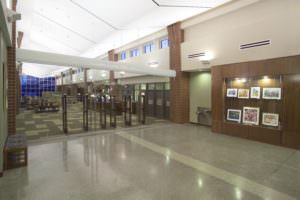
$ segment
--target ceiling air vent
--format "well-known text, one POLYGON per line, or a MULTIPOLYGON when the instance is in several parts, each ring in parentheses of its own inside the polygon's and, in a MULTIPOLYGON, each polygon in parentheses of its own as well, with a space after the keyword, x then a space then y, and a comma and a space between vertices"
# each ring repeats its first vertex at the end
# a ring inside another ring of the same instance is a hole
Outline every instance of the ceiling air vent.
POLYGON ((261 41, 252 43, 244 44, 240 45, 240 50, 251 48, 253 48, 261 46, 269 45, 271 44, 271 40, 263 40, 265 41, 261 41))
POLYGON ((200 52, 202 53, 190 54, 189 53, 188 58, 193 59, 191 58, 195 58, 204 57, 205 56, 205 52, 200 52))

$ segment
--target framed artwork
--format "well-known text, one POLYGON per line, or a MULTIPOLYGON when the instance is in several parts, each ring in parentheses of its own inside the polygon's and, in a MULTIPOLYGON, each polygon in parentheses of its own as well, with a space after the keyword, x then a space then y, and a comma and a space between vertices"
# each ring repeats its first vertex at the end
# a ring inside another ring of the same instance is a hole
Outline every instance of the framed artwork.
POLYGON ((260 99, 260 87, 251 87, 251 96, 249 97, 256 99, 260 99))
POLYGON ((238 98, 247 99, 249 98, 249 89, 238 89, 238 98))
POLYGON ((264 125, 277 127, 279 123, 279 115, 274 113, 263 113, 262 116, 262 124, 264 125))
POLYGON ((248 124, 260 125, 259 124, 259 108, 257 107, 243 107, 243 123, 248 124))
POLYGON ((228 109, 227 112, 227 119, 228 121, 232 121, 240 123, 241 121, 241 110, 233 109, 228 109))
POLYGON ((281 98, 281 88, 263 88, 263 96, 262 94, 263 99, 273 99, 280 100, 281 98))
POLYGON ((237 97, 237 89, 235 88, 228 88, 227 91, 227 97, 237 97))

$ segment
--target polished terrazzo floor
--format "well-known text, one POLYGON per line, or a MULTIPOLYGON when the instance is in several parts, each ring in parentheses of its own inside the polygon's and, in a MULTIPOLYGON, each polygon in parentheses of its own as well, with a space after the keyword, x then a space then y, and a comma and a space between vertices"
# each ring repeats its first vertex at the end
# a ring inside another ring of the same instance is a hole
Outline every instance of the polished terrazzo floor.
POLYGON ((7 200, 48 200, 75 200, 79 199, 90 200, 102 199, 113 200, 188 200, 192 199, 219 200, 247 199, 252 200, 260 199, 267 200, 291 200, 300 199, 300 151, 270 145, 217 134, 212 134, 208 128, 194 125, 154 124, 148 126, 108 131, 104 133, 87 136, 71 136, 52 141, 45 144, 32 143, 29 148, 29 167, 6 171, 0 181, 0 199, 7 200))

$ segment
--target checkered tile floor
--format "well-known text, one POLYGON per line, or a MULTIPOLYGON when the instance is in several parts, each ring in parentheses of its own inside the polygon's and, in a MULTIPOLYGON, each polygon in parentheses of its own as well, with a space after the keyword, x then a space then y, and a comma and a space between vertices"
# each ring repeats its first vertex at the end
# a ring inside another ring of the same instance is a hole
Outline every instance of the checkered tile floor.
MULTIPOLYGON (((17 116, 17 133, 25 133, 29 139, 39 139, 43 137, 47 137, 65 134, 63 132, 62 114, 61 110, 57 112, 40 113, 36 113, 31 110, 25 110, 20 112, 17 116)), ((72 104, 68 106, 68 133, 71 134, 81 133, 84 132, 83 127, 83 119, 82 106, 81 102, 76 104, 72 104)), ((93 111, 89 110, 89 131, 101 130, 100 123, 100 116, 98 112, 93 111)), ((165 120, 147 117, 147 124, 157 123, 166 121, 165 120)), ((125 127, 124 122, 123 116, 117 116, 117 127, 125 127)), ((132 126, 138 126, 136 115, 132 115, 132 126)), ((109 129, 109 116, 107 116, 107 126, 109 129)))

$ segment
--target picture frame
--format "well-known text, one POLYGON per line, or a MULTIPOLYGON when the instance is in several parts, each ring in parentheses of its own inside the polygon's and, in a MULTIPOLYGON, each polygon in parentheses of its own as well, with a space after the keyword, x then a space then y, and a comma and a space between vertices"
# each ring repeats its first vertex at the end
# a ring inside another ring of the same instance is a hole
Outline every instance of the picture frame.
POLYGON ((260 109, 257 107, 243 107, 243 123, 246 124, 259 125, 259 115, 260 109))
POLYGON ((230 97, 237 97, 237 96, 238 91, 237 88, 227 88, 227 95, 225 96, 230 97))
POLYGON ((281 98, 281 88, 263 88, 262 97, 264 99, 271 99, 280 100, 281 98))
POLYGON ((267 126, 278 127, 279 125, 279 114, 273 113, 263 113, 262 116, 262 124, 267 126))
POLYGON ((255 99, 260 99, 260 95, 261 91, 260 93, 260 87, 251 87, 251 93, 250 98, 255 99))
POLYGON ((238 89, 238 98, 243 99, 249 99, 249 89, 238 89))
POLYGON ((242 111, 237 109, 227 109, 227 118, 225 118, 229 121, 232 121, 240 123, 241 121, 241 115, 242 111))

